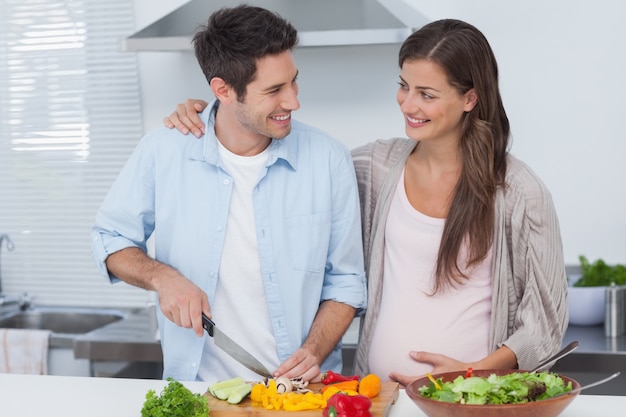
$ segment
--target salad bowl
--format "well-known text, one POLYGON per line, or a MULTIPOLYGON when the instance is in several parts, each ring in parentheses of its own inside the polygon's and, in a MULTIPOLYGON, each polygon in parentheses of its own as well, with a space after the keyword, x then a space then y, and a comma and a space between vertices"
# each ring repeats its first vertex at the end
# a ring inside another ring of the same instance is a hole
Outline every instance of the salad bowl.
MULTIPOLYGON (((566 386, 570 382, 575 393, 565 394, 551 398, 514 404, 465 404, 441 401, 423 396, 419 388, 429 385, 431 380, 427 377, 420 378, 406 386, 406 393, 419 408, 429 417, 556 417, 577 397, 580 384, 576 381, 563 375, 557 374, 563 380, 566 386)), ((488 377, 493 374, 498 376, 527 372, 522 370, 474 370, 471 375, 478 377, 488 377)), ((459 376, 466 377, 466 371, 458 371, 432 375, 433 380, 441 378, 442 382, 451 382, 459 376)))

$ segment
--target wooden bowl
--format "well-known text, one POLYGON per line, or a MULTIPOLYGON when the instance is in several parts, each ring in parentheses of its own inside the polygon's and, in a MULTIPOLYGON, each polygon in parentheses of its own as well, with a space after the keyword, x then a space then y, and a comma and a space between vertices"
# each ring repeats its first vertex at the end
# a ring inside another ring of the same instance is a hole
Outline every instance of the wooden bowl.
MULTIPOLYGON (((410 383, 406 388, 406 393, 421 410, 429 417, 557 417, 576 397, 579 392, 542 400, 519 404, 487 405, 481 405, 450 403, 423 397, 419 390, 422 386, 429 385, 429 380, 426 376, 410 383)), ((472 376, 487 377, 492 374, 503 375, 515 372, 528 372, 517 370, 474 370, 472 376)), ((452 372, 432 375, 434 379, 442 378, 443 382, 451 381, 460 375, 464 376, 466 371, 452 372)), ((571 381, 573 390, 581 386, 577 381, 559 374, 566 384, 571 381)))

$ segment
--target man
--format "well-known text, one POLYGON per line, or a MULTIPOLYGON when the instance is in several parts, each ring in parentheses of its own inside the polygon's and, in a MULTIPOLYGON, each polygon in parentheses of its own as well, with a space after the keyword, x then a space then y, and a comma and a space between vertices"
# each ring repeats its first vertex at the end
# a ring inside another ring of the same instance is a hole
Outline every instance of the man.
POLYGON ((358 194, 350 153, 344 146, 321 131, 292 120, 291 113, 299 108, 296 66, 291 51, 297 42, 297 33, 291 24, 275 14, 259 7, 241 6, 218 10, 193 39, 196 56, 216 99, 201 116, 207 128, 201 141, 164 127, 144 136, 112 187, 98 213, 93 231, 93 257, 106 277, 158 292, 158 316, 164 359, 164 377, 212 382, 238 376, 251 380, 260 378, 215 346, 213 340, 202 332, 201 313, 208 315, 228 335, 259 359, 274 375, 317 380, 321 370, 341 370, 340 340, 354 317, 365 307, 365 285, 358 194), (146 240, 155 232, 155 259, 146 255, 146 240))

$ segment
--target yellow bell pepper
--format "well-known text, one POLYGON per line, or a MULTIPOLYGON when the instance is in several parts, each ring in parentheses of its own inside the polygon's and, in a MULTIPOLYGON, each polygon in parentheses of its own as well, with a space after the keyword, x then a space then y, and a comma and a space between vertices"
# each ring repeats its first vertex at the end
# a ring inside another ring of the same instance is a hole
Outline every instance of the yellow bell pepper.
POLYGON ((301 393, 294 392, 284 393, 278 393, 276 387, 275 381, 270 379, 268 387, 261 383, 253 385, 250 395, 253 404, 261 406, 268 410, 280 410, 293 411, 323 409, 326 405, 326 400, 323 395, 311 392, 301 393))

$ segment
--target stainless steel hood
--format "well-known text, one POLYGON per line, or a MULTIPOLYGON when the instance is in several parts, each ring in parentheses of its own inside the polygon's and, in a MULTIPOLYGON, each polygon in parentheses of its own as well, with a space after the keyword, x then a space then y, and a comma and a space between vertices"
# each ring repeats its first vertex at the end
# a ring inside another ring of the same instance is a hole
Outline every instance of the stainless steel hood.
MULTIPOLYGON (((299 32, 299 47, 380 44, 401 43, 413 30, 426 22, 425 18, 402 0, 251 0, 242 2, 267 8, 278 13, 293 24, 299 32)), ((121 46, 122 51, 179 51, 192 50, 191 40, 198 27, 206 23, 210 14, 221 7, 232 6, 240 3, 232 0, 192 0, 172 12, 122 41, 121 46)))

